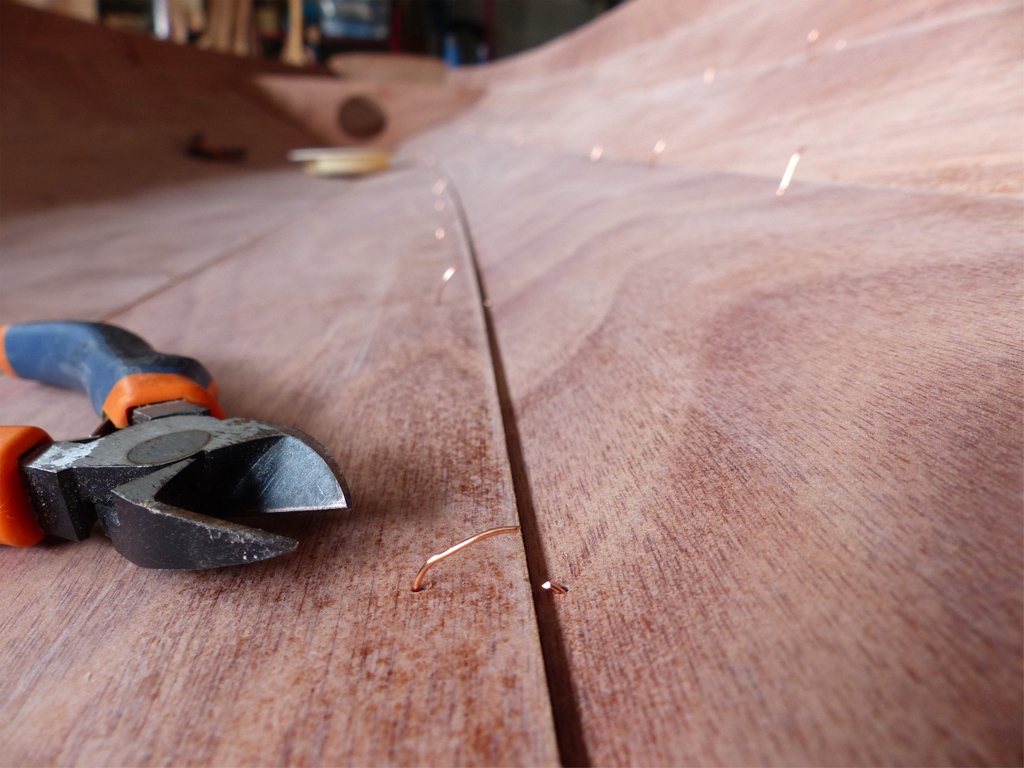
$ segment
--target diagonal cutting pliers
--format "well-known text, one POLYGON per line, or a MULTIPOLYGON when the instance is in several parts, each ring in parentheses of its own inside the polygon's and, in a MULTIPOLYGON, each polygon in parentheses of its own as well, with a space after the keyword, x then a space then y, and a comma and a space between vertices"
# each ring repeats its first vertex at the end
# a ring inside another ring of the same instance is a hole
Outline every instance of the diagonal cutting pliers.
POLYGON ((78 542, 88 537, 97 519, 119 553, 141 567, 192 570, 256 562, 293 551, 299 542, 226 519, 289 512, 350 508, 350 497, 344 478, 330 453, 312 437, 296 429, 243 418, 225 418, 211 374, 195 359, 157 352, 141 338, 115 325, 81 322, 43 322, 0 327, 0 366, 8 375, 84 390, 104 422, 91 438, 56 442, 35 426, 0 427, 0 544, 29 547, 48 534, 78 542))

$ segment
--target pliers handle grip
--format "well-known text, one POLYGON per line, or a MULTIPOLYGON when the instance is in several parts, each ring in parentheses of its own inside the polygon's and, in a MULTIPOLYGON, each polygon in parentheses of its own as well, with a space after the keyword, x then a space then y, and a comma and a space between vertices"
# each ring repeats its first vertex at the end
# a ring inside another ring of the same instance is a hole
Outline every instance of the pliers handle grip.
POLYGON ((39 542, 46 535, 39 525, 30 505, 19 470, 19 458, 37 446, 49 444, 52 440, 46 432, 36 427, 26 426, 0 426, 0 544, 23 547, 31 546, 39 542))
MULTIPOLYGON (((9 375, 77 389, 87 394, 96 412, 119 428, 127 427, 132 408, 165 401, 182 400, 207 408, 216 418, 224 418, 224 413, 216 398, 216 385, 204 366, 192 358, 156 352, 145 340, 120 327, 101 323, 62 321, 0 326, 0 368, 9 375)), ((27 546, 37 543, 44 535, 30 509, 18 470, 18 459, 33 448, 52 442, 50 436, 40 428, 23 426, 0 427, 0 544, 27 546)))
POLYGON ((9 375, 77 389, 87 394, 96 412, 120 428, 128 426, 131 408, 173 400, 183 400, 205 407, 217 418, 224 418, 224 413, 217 400, 216 384, 204 366, 192 358, 156 352, 145 340, 122 328, 108 324, 84 322, 41 322, 2 326, 0 330, 0 367, 9 375))

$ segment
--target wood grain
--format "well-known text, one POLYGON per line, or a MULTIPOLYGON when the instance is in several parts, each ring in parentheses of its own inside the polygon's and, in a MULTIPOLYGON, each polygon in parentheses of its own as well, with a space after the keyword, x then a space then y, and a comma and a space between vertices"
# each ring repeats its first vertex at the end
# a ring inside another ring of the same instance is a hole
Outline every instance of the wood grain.
POLYGON ((465 204, 497 330, 548 574, 572 589, 554 600, 567 657, 585 751, 568 758, 598 764, 1019 764, 1022 759, 1022 473, 1021 202, 1006 198, 985 199, 806 183, 778 199, 774 180, 590 161, 440 133, 413 148, 437 152, 465 204))
MULTIPOLYGON (((552 764, 557 756, 521 540, 507 536, 488 541, 433 569, 425 592, 411 594, 411 580, 427 556, 483 528, 515 523, 516 513, 480 309, 463 242, 449 212, 434 211, 433 172, 414 169, 356 183, 328 184, 335 192, 277 231, 115 318, 159 347, 202 358, 220 383, 223 405, 231 413, 294 425, 323 441, 339 461, 354 491, 355 509, 349 514, 299 517, 272 526, 302 541, 297 554, 254 567, 195 573, 146 572, 123 561, 101 535, 84 543, 4 551, 4 571, 13 586, 0 594, 0 703, 5 760, 15 764, 552 764), (461 267, 438 306, 435 297, 440 276, 449 265, 461 267)), ((56 389, 5 379, 0 384, 4 419, 53 427, 76 422, 75 412, 56 413, 51 403, 66 400, 56 389)), ((88 421, 82 399, 77 428, 88 421)))
POLYGON ((50 317, 67 317, 96 320, 108 318, 120 310, 261 238, 288 222, 294 214, 337 193, 335 184, 311 184, 293 169, 229 174, 224 177, 146 190, 130 197, 1 217, 4 235, 0 239, 0 305, 7 323, 50 317))

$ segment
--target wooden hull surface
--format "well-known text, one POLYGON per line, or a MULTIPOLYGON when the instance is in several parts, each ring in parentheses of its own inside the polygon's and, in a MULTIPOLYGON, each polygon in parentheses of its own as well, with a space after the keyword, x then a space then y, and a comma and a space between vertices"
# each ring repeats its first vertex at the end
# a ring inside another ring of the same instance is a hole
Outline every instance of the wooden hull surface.
MULTIPOLYGON (((292 425, 318 437, 338 459, 355 494, 353 512, 276 521, 273 530, 302 540, 296 554, 251 567, 196 573, 145 572, 121 559, 105 538, 0 551, 0 738, 8 764, 626 765, 737 764, 1022 764, 1024 348, 1022 344, 1024 56, 1020 2, 786 3, 632 1, 570 36, 506 63, 448 75, 446 94, 486 94, 438 104, 436 117, 465 111, 403 142, 391 172, 358 180, 308 178, 282 162, 286 149, 318 143, 330 103, 307 125, 254 83, 268 68, 155 43, 0 3, 0 313, 3 323, 59 317, 119 322, 163 349, 200 358, 216 376, 227 412, 292 425), (176 143, 194 130, 250 146, 252 161, 238 168, 197 164, 176 143), (409 587, 426 557, 486 528, 518 524, 524 535, 494 537, 436 566, 420 594, 409 587), (801 150, 791 186, 777 195, 782 169, 801 150), (547 579, 570 587, 566 595, 541 588, 547 579)), ((0 420, 41 426, 59 440, 89 434, 96 419, 82 395, 5 377, 0 382, 0 420)), ((301 106, 359 90, 304 75, 290 98, 301 106)), ((412 84, 394 106, 410 132, 425 125, 412 84)))

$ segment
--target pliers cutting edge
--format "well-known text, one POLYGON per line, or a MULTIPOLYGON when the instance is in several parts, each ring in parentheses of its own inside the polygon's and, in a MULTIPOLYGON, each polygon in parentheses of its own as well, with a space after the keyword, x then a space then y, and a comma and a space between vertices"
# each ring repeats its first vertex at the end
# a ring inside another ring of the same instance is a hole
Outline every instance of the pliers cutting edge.
POLYGON ((30 546, 49 534, 78 542, 87 538, 97 518, 119 553, 137 565, 149 568, 192 570, 257 562, 293 551, 299 542, 225 519, 288 512, 349 508, 351 500, 344 478, 327 449, 300 430, 243 418, 226 419, 209 372, 195 359, 155 352, 143 339, 115 325, 78 322, 46 322, 0 327, 0 367, 9 375, 84 390, 104 422, 93 437, 54 443, 46 432, 36 427, 0 427, 0 544, 30 546))

